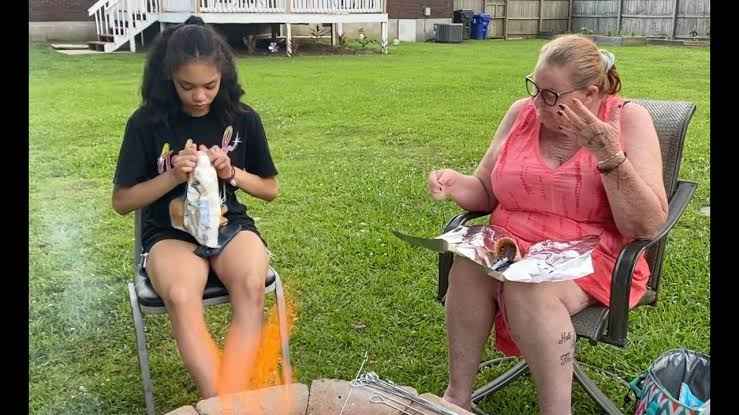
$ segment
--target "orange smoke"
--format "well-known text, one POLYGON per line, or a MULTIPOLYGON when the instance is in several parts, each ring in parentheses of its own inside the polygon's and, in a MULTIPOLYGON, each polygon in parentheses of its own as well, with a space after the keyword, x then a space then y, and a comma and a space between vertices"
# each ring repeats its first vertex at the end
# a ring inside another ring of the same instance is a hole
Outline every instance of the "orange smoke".
MULTIPOLYGON (((277 302, 269 310, 265 321, 262 327, 260 339, 253 366, 244 373, 247 378, 245 391, 254 391, 241 395, 242 400, 233 395, 218 394, 223 415, 264 415, 268 414, 287 415, 293 403, 290 385, 293 383, 292 369, 289 360, 285 361, 283 354, 283 347, 280 335, 280 323, 277 308, 277 302), (259 396, 258 390, 279 385, 286 385, 279 392, 281 396, 277 399, 273 396, 269 398, 259 396)), ((294 324, 295 316, 293 301, 285 294, 286 316, 286 328, 288 336, 291 332, 294 324)))
MULTIPOLYGON (((248 382, 247 390, 258 389, 273 386, 292 383, 293 379, 282 379, 283 358, 282 353, 282 347, 279 329, 279 322, 276 304, 269 309, 265 325, 263 326, 260 345, 258 349, 254 368, 250 371, 251 375, 248 382)), ((294 307, 289 299, 286 297, 287 321, 287 327, 288 335, 292 331, 294 316, 294 307)))

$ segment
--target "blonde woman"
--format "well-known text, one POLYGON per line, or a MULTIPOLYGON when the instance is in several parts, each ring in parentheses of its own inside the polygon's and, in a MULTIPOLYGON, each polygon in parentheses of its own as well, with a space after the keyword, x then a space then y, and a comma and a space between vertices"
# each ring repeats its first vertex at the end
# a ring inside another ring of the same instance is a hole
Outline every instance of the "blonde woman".
MULTIPOLYGON (((549 42, 542 48, 534 71, 523 79, 529 96, 514 102, 500 124, 489 148, 472 175, 465 175, 450 169, 432 171, 428 178, 429 191, 435 200, 452 200, 462 209, 473 211, 492 211, 490 223, 503 227, 514 237, 524 253, 532 243, 546 239, 567 240, 593 234, 600 235, 600 243, 593 254, 594 274, 572 281, 539 284, 501 283, 485 275, 478 265, 455 256, 446 302, 449 355, 449 384, 443 398, 469 410, 472 386, 485 340, 494 326, 497 349, 508 355, 520 355, 526 360, 536 385, 540 414, 571 414, 571 391, 576 333, 569 317, 593 303, 609 304, 611 274, 620 249, 635 238, 648 238, 656 233, 667 217, 667 201, 663 184, 661 155, 657 136, 649 113, 639 105, 626 102, 618 95, 621 85, 613 54, 597 48, 591 40, 577 35, 567 35, 549 42)), ((630 307, 635 306, 645 291, 650 271, 643 257, 636 263, 630 297, 630 307)))

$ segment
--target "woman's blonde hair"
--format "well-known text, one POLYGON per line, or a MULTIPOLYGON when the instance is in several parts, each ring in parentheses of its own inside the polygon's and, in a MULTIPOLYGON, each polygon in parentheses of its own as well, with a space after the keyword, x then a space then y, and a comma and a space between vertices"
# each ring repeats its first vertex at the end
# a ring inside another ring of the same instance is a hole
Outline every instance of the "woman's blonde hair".
POLYGON ((592 40, 580 35, 564 35, 549 42, 542 47, 536 67, 538 71, 543 65, 570 66, 574 69, 570 73, 570 80, 575 88, 583 88, 593 85, 597 86, 602 94, 613 95, 621 90, 621 81, 615 67, 613 54, 600 50, 592 40))

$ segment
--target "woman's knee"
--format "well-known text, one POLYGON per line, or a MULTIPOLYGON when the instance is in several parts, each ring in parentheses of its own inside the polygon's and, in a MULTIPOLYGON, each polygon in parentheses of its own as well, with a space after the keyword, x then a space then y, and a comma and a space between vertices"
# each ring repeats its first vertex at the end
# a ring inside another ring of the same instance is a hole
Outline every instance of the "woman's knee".
POLYGON ((450 285, 464 285, 469 287, 473 287, 477 290, 488 290, 492 292, 497 291, 499 282, 495 279, 487 274, 482 270, 481 266, 465 258, 456 256, 455 257, 450 271, 449 280, 450 285))
POLYGON ((566 312, 560 299, 554 290, 548 290, 539 284, 508 282, 504 285, 503 297, 503 301, 507 310, 512 313, 537 316, 542 316, 547 315, 551 316, 561 309, 566 312))

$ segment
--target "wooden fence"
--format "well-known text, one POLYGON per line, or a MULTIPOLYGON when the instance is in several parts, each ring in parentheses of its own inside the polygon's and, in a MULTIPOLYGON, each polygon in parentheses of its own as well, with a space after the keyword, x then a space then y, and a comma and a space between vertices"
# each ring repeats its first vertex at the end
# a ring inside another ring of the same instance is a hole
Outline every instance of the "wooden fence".
POLYGON ((710 38, 710 0, 575 0, 573 5, 572 22, 572 30, 580 32, 583 28, 596 33, 629 34, 662 37, 674 39, 697 38, 705 39, 710 38))
POLYGON ((485 12, 493 17, 492 26, 489 31, 489 38, 533 37, 542 32, 557 33, 585 31, 602 34, 642 35, 675 39, 710 39, 710 0, 453 0, 454 9, 470 9, 476 13, 485 12))

